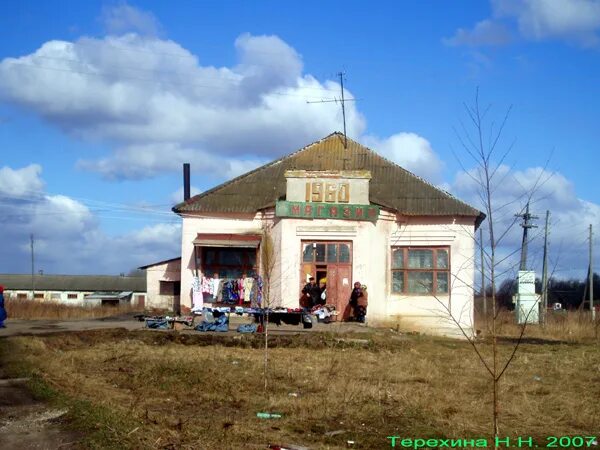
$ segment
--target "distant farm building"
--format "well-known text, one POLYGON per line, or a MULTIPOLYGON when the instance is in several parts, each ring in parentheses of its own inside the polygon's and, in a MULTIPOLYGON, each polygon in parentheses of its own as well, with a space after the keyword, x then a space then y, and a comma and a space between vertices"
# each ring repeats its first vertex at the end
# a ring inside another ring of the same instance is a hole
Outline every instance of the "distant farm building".
POLYGON ((145 306, 146 298, 146 279, 142 277, 112 276, 96 275, 33 275, 17 274, 0 274, 0 285, 5 286, 5 297, 13 299, 44 301, 51 301, 78 306, 125 305, 145 306))

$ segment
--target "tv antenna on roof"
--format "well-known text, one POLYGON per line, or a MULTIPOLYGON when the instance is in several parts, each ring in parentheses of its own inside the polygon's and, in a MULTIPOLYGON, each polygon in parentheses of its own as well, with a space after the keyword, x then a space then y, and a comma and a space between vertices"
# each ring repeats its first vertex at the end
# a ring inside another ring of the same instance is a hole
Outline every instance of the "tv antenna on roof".
POLYGON ((344 148, 347 149, 346 119, 345 110, 345 102, 354 101, 358 100, 354 98, 350 99, 345 99, 344 94, 344 87, 343 83, 345 72, 340 72, 336 75, 338 75, 340 80, 341 94, 341 99, 336 98, 330 99, 325 99, 317 101, 306 101, 310 104, 315 103, 323 103, 340 102, 341 104, 343 119, 344 143, 344 148))

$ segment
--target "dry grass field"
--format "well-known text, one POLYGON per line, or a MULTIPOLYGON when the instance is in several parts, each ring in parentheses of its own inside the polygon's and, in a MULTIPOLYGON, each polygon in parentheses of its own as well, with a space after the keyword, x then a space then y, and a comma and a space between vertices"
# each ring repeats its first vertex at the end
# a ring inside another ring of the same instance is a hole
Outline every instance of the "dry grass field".
POLYGON ((95 307, 81 306, 73 306, 51 301, 37 301, 13 299, 5 298, 5 305, 10 318, 31 320, 42 319, 52 319, 61 320, 110 317, 116 315, 129 313, 137 310, 131 306, 99 306, 95 307))
MULTIPOLYGON (((417 336, 404 336, 389 330, 377 330, 357 336, 368 341, 352 340, 353 336, 316 333, 272 337, 268 393, 263 390, 263 355, 261 335, 229 336, 115 330, 56 334, 37 337, 16 337, 0 341, 0 356, 11 376, 32 376, 30 386, 37 395, 68 408, 70 425, 86 432, 85 446, 89 448, 210 449, 264 449, 269 444, 301 445, 313 449, 346 449, 348 440, 355 442, 352 448, 371 449, 390 448, 389 435, 416 438, 489 438, 491 431, 491 397, 489 381, 468 343, 417 336), (281 419, 258 419, 256 412, 282 413, 281 419)), ((531 436, 543 445, 547 436, 597 435, 600 428, 600 349, 596 342, 581 343, 525 341, 501 384, 501 433, 510 436, 531 436)), ((512 338, 501 339, 502 355, 510 353, 512 338)), ((489 356, 490 345, 483 343, 483 352, 489 356)))
MULTIPOLYGON (((594 322, 589 311, 580 311, 576 310, 570 311, 563 310, 558 312, 548 312, 545 325, 527 325, 525 329, 525 336, 529 338, 536 338, 563 341, 570 343, 598 342, 600 338, 600 317, 594 322)), ((501 310, 496 321, 497 325, 497 334, 503 336, 519 336, 522 329, 521 325, 516 324, 513 311, 501 310)), ((476 327, 482 331, 482 336, 490 335, 490 323, 485 321, 483 315, 476 318, 476 327)))

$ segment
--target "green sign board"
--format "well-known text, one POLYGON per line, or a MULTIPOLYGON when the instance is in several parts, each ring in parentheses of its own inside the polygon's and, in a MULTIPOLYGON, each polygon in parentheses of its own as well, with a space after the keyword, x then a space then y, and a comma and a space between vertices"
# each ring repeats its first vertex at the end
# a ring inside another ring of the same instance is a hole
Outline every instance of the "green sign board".
POLYGON ((321 218, 326 219, 356 220, 373 221, 377 220, 379 216, 379 206, 369 205, 343 204, 319 203, 294 202, 286 201, 277 201, 276 206, 276 216, 281 217, 288 217, 317 219, 321 218))

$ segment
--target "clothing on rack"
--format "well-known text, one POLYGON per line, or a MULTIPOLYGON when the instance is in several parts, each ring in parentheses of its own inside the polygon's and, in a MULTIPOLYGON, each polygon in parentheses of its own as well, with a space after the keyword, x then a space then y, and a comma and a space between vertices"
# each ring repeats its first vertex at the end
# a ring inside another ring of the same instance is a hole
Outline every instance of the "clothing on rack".
POLYGON ((199 277, 195 276, 192 281, 192 312, 198 312, 202 310, 204 301, 203 296, 201 290, 201 285, 199 277))
POLYGON ((257 292, 256 305, 260 307, 261 305, 262 307, 262 296, 263 284, 263 280, 260 274, 257 278, 257 292))
POLYGON ((237 284, 239 300, 239 304, 242 304, 244 301, 245 297, 244 282, 244 278, 239 278, 241 279, 237 279, 237 284))
POLYGON ((194 276, 192 280, 192 290, 193 292, 197 292, 201 291, 201 287, 200 280, 198 276, 194 276))
POLYGON ((214 298, 218 298, 219 292, 219 290, 221 286, 221 279, 219 278, 213 278, 212 280, 213 286, 213 290, 212 294, 214 298))
POLYGON ((244 294, 244 298, 246 302, 252 302, 252 292, 254 284, 254 279, 249 277, 247 277, 243 279, 242 285, 244 294))
POLYGON ((213 287, 212 278, 210 278, 203 276, 202 279, 202 287, 201 289, 203 293, 206 293, 212 295, 213 293, 213 287))
POLYGON ((198 312, 202 310, 204 306, 204 302, 203 293, 194 291, 192 294, 192 299, 193 305, 192 312, 198 312))
POLYGON ((231 280, 223 282, 222 292, 221 303, 234 304, 238 303, 239 299, 239 291, 237 283, 237 280, 231 280))

